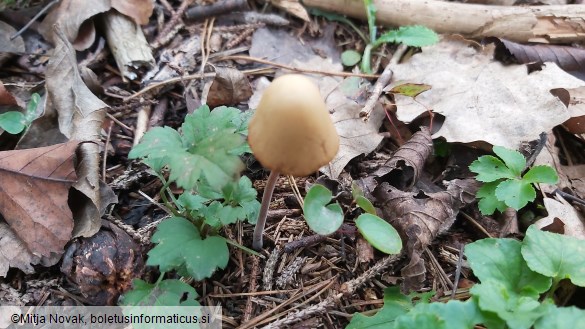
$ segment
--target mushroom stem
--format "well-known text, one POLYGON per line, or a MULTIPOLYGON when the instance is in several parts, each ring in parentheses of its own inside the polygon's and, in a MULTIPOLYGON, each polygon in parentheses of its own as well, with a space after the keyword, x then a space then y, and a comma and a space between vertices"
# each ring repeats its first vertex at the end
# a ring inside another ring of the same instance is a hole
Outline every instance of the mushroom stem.
POLYGON ((272 170, 269 176, 264 190, 263 195, 261 206, 255 228, 253 236, 253 248, 258 251, 262 250, 263 244, 263 233, 266 222, 267 215, 268 211, 274 188, 275 188, 276 182, 279 176, 279 172, 272 170))

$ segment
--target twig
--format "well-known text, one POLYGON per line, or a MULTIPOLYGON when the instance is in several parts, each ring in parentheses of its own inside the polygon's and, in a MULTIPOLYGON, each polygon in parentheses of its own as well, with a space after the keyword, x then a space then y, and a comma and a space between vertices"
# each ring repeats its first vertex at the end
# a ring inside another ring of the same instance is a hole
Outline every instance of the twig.
POLYGON ((114 121, 111 121, 109 125, 108 131, 107 133, 106 140, 104 148, 103 162, 102 165, 102 180, 105 184, 106 182, 106 168, 108 152, 108 146, 110 142, 111 134, 114 121))
POLYGON ((52 7, 60 1, 61 0, 54 0, 49 3, 38 13, 23 27, 13 35, 10 38, 11 41, 18 37, 19 36, 27 30, 34 22, 38 20, 40 16, 41 16, 46 12, 52 7))
POLYGON ((547 140, 547 135, 544 131, 539 135, 539 139, 533 153, 531 154, 526 163, 525 169, 526 169, 533 165, 537 157, 540 153, 546 144, 547 140))
POLYGON ((455 298, 456 293, 460 278, 463 259, 464 244, 462 242, 460 245, 459 252, 459 256, 457 262, 454 280, 451 295, 451 299, 455 298))
POLYGON ((392 58, 389 63, 385 68, 380 76, 374 86, 371 94, 363 108, 360 112, 360 116, 363 117, 363 121, 367 121, 377 102, 384 88, 390 81, 393 75, 392 67, 396 65, 407 49, 407 46, 401 44, 394 53, 392 58))
POLYGON ((186 10, 185 14, 185 18, 191 20, 196 20, 213 16, 218 16, 224 14, 230 13, 234 11, 243 11, 248 9, 248 5, 246 0, 220 0, 211 5, 203 6, 197 5, 186 10))
POLYGON ((563 198, 567 200, 575 202, 581 204, 581 205, 585 205, 585 200, 582 199, 567 193, 562 191, 558 189, 555 189, 552 194, 558 194, 563 198))
POLYGON ((194 1, 192 0, 183 0, 177 11, 173 12, 173 13, 171 18, 154 42, 153 41, 153 48, 158 48, 162 45, 161 41, 163 38, 168 40, 172 39, 166 35, 171 33, 171 32, 176 34, 178 31, 176 28, 177 25, 184 25, 181 18, 184 13, 187 9, 189 5, 194 1), (158 47, 154 47, 156 45, 158 47))
POLYGON ((463 217, 466 219, 477 228, 488 238, 492 238, 492 237, 486 229, 485 231, 485 228, 475 221, 476 220, 464 212, 462 211, 459 212, 463 215, 463 217))
POLYGON ((249 56, 237 55, 232 55, 230 56, 226 56, 220 59, 223 60, 243 60, 250 61, 273 66, 292 71, 297 72, 325 75, 347 77, 359 77, 371 79, 375 79, 379 77, 379 75, 371 74, 356 73, 344 72, 338 72, 306 69, 299 68, 266 60, 254 57, 249 56))

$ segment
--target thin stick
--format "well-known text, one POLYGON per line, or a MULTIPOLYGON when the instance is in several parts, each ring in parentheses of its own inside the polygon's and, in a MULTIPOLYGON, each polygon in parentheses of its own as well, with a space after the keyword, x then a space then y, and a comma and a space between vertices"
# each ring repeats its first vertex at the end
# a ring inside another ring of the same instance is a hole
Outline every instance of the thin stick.
POLYGON ((390 81, 393 75, 392 67, 396 65, 407 49, 407 46, 401 44, 394 53, 392 58, 379 77, 374 86, 371 94, 363 108, 360 112, 360 116, 363 117, 363 121, 367 121, 377 102, 384 88, 390 81))
POLYGON ((60 1, 61 0, 54 0, 49 3, 30 20, 26 25, 13 35, 10 38, 11 42, 13 40, 19 36, 27 30, 34 22, 38 20, 40 16, 41 16, 46 12, 52 7, 60 1))
POLYGON ((102 180, 105 184, 106 182, 106 169, 108 150, 108 146, 110 142, 112 128, 114 123, 115 122, 111 121, 109 126, 105 144, 104 149, 103 161, 102 170, 102 180))
POLYGON ((462 265, 463 261, 464 244, 460 244, 459 255, 457 263, 455 275, 452 289, 451 298, 452 299, 454 299, 456 294, 460 278, 462 265))
POLYGON ((376 79, 380 75, 358 73, 342 72, 327 71, 315 70, 299 68, 266 60, 249 56, 237 55, 232 55, 221 58, 221 60, 245 60, 259 63, 269 65, 296 72, 310 73, 315 74, 335 76, 348 77, 359 77, 371 79, 376 79))
POLYGON ((267 181, 263 194, 262 202, 258 218, 253 235, 253 248, 258 251, 262 250, 263 244, 263 233, 266 222, 267 215, 274 188, 275 188, 276 183, 279 176, 279 172, 273 170, 270 174, 267 181))

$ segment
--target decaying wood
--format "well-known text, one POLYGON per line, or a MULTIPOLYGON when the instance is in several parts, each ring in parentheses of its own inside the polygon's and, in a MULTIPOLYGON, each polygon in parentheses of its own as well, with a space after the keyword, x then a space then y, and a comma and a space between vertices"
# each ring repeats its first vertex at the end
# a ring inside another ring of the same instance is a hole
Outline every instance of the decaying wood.
POLYGON ((150 46, 146 40, 141 28, 131 19, 126 16, 111 10, 103 18, 105 34, 109 47, 124 78, 135 79, 138 77, 136 70, 143 68, 148 71, 154 67, 155 61, 150 46))
MULTIPOLYGON (((495 36, 519 42, 567 43, 585 40, 585 5, 529 6, 492 6, 460 3, 431 0, 372 0, 377 10, 377 20, 380 24, 398 26, 422 24, 439 33, 451 33, 462 34, 468 37, 477 38, 495 36)), ((365 19, 366 13, 362 0, 304 0, 303 3, 307 6, 335 12, 353 17, 365 19)))

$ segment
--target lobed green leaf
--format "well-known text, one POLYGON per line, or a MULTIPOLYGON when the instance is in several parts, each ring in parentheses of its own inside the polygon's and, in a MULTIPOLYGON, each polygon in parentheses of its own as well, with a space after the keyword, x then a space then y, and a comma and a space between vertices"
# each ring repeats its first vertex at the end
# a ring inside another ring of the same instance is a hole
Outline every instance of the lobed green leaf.
POLYGON ((534 166, 523 176, 523 180, 529 183, 540 183, 555 184, 558 180, 558 176, 556 172, 552 167, 545 165, 539 166, 534 166))
POLYGON ((494 146, 493 151, 498 157, 502 159, 504 163, 512 172, 516 177, 520 177, 526 166, 526 160, 523 155, 519 152, 515 150, 508 149, 500 146, 494 146))
POLYGON ((0 114, 0 128, 6 131, 11 134, 18 134, 23 131, 26 127, 25 122, 25 116, 21 112, 15 111, 11 111, 0 114))
POLYGON ((439 41, 439 36, 432 30, 424 26, 418 25, 412 26, 402 26, 397 30, 389 31, 382 35, 378 38, 377 42, 392 42, 406 44, 404 45, 415 47, 420 47, 429 46, 435 44, 439 41))
POLYGON ((472 172, 479 174, 476 179, 481 182, 491 182, 506 178, 511 179, 517 178, 512 170, 507 167, 501 160, 493 156, 481 156, 470 165, 469 168, 472 172))
POLYGON ((522 180, 514 179, 506 180, 500 183, 495 190, 495 194, 498 200, 502 201, 508 206, 518 210, 522 208, 529 202, 533 201, 536 196, 536 192, 531 184, 522 180))
POLYGON ((497 180, 497 181, 486 183, 484 183, 478 191, 476 197, 480 199, 478 205, 480 212, 484 215, 490 215, 494 213, 496 209, 502 212, 508 207, 503 201, 498 200, 495 194, 496 187, 504 180, 497 180))

